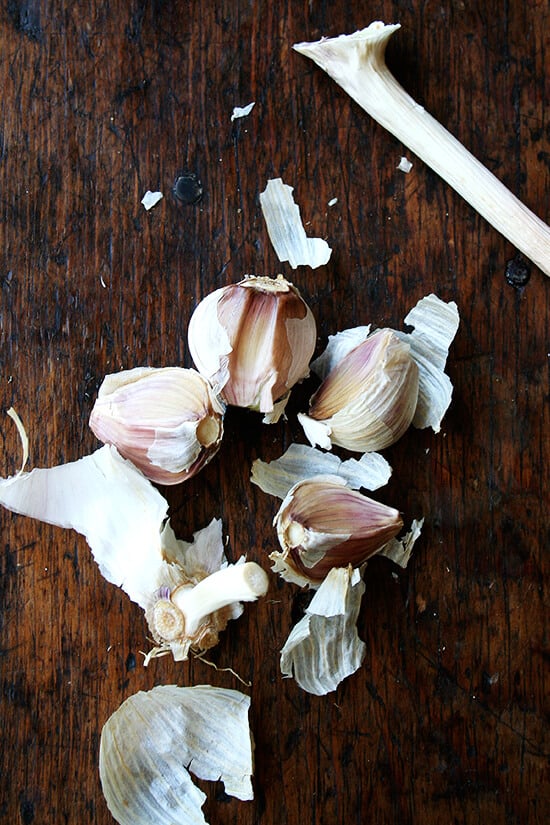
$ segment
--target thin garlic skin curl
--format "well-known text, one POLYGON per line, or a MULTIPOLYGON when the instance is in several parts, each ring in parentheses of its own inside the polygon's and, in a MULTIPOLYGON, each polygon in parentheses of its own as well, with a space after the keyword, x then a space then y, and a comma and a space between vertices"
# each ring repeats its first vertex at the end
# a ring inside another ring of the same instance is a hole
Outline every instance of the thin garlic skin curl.
POLYGON ((409 345, 397 337, 392 330, 382 329, 374 333, 353 349, 330 371, 311 400, 308 415, 300 414, 299 419, 310 442, 329 450, 335 444, 351 451, 368 452, 384 449, 399 440, 411 424, 417 407, 419 387, 419 370, 411 355, 409 345))
POLYGON ((288 581, 317 588, 333 567, 359 567, 371 556, 379 551, 401 531, 403 522, 398 511, 374 500, 347 486, 342 478, 335 476, 315 476, 293 486, 283 501, 274 521, 282 551, 269 555, 275 564, 273 569, 288 581))
POLYGON ((106 376, 101 386, 90 417, 90 428, 103 443, 114 445, 122 456, 133 462, 151 481, 165 485, 178 484, 194 475, 214 457, 220 447, 223 434, 224 408, 205 379, 195 370, 176 367, 161 368, 135 368, 106 376))
POLYGON ((276 422, 282 413, 292 387, 309 375, 309 364, 316 345, 316 324, 312 313, 296 288, 280 275, 276 278, 251 276, 236 284, 226 286, 211 293, 198 304, 190 320, 188 332, 189 347, 194 364, 200 373, 206 377, 227 404, 265 413, 266 424, 276 422))

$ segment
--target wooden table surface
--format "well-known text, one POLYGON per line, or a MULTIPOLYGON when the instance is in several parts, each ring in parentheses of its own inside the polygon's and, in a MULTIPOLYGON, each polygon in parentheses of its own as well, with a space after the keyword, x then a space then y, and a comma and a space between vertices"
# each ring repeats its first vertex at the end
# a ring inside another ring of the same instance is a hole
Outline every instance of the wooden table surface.
MULTIPOLYGON (((370 118, 315 65, 290 49, 295 42, 355 31, 376 19, 403 24, 388 47, 387 62, 402 85, 545 221, 550 213, 549 8, 545 0, 443 0, 432 2, 209 0, 128 2, 11 0, 0 11, 1 408, 15 407, 30 436, 30 466, 49 466, 87 455, 99 446, 87 423, 103 375, 139 365, 191 365, 186 338, 189 317, 201 296, 246 274, 285 274, 299 287, 319 322, 318 353, 336 330, 365 323, 401 328, 405 314, 429 292, 458 304, 462 321, 447 364, 455 394, 440 434, 412 430, 385 454, 395 472, 382 497, 408 519, 425 516, 424 533, 405 572, 380 558, 369 565, 358 630, 368 649, 363 667, 326 697, 313 697, 279 674, 279 651, 305 603, 305 593, 270 574, 270 594, 229 627, 208 659, 176 663, 165 657, 143 667, 148 631, 141 609, 101 577, 83 537, 2 510, 0 572, 1 759, 0 822, 12 825, 112 824, 102 793, 97 769, 100 729, 127 696, 159 684, 210 684, 241 689, 252 697, 250 720, 256 744, 255 800, 242 803, 225 795, 221 783, 200 783, 210 794, 204 810, 211 825, 484 824, 528 825, 549 822, 548 660, 550 653, 547 616, 548 334, 550 283, 534 265, 521 289, 508 283, 504 271, 517 252, 440 179, 370 118), (291 185, 309 234, 326 238, 333 250, 329 264, 316 270, 279 263, 267 235, 258 196, 273 176, 291 185), (203 193, 194 205, 176 200, 172 187, 180 174, 195 174, 203 193), (147 189, 163 191, 163 200, 147 213, 140 202, 147 189), (231 122, 233 106, 256 105, 248 117, 231 122), (395 168, 403 154, 415 163, 409 175, 395 168)), ((277 539, 270 524, 278 503, 248 482, 252 460, 277 458, 292 441, 306 441, 296 419, 315 385, 310 379, 293 396, 287 421, 268 427, 252 412, 229 409, 222 451, 194 480, 164 491, 177 535, 186 539, 216 516, 222 518, 231 560, 244 553, 267 569, 277 539)), ((3 417, 1 474, 17 472, 21 451, 13 422, 3 417)))

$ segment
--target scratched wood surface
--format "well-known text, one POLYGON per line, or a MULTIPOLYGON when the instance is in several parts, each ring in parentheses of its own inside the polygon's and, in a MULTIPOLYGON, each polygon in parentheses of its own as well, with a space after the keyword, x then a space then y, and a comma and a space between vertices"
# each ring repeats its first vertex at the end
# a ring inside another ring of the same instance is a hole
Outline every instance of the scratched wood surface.
MULTIPOLYGON (((388 2, 204 1, 9 0, 0 7, 0 406, 16 408, 30 435, 30 466, 49 466, 86 455, 99 446, 86 422, 104 374, 139 365, 190 365, 185 326, 199 298, 247 273, 288 275, 298 285, 319 321, 319 349, 337 329, 364 323, 401 327, 403 317, 420 298, 432 292, 459 305, 462 323, 447 366, 456 390, 441 432, 410 432, 386 454, 395 472, 380 498, 402 510, 407 520, 424 515, 425 530, 406 572, 381 559, 369 565, 358 631, 368 647, 364 666, 328 697, 311 697, 280 675, 278 653, 305 602, 304 593, 271 577, 270 595, 229 627, 210 657, 216 668, 197 660, 176 664, 165 657, 142 667, 148 631, 141 610, 101 577, 81 536, 1 512, 0 641, 1 696, 0 821, 9 825, 111 824, 96 770, 101 727, 127 696, 158 684, 214 684, 248 691, 256 750, 255 801, 244 803, 226 797, 220 784, 200 783, 210 795, 204 809, 210 825, 338 825, 342 823, 503 823, 517 825, 548 822, 548 625, 547 620, 548 326, 550 283, 533 265, 523 287, 510 285, 504 273, 517 252, 426 167, 364 114, 314 65, 290 49, 294 42, 353 31, 376 19, 403 24, 388 47, 387 62, 406 89, 453 132, 543 219, 550 215, 550 125, 548 120, 549 10, 545 0, 388 2), (315 271, 279 264, 266 233, 258 198, 268 179, 280 176, 291 185, 310 234, 325 237, 334 250, 329 265, 315 271), (165 196, 149 213, 139 204, 147 188, 165 196), (191 195, 187 186, 176 199, 173 184, 181 174, 194 176, 191 195), (256 101, 249 117, 231 122, 232 109, 256 101), (415 163, 408 176, 395 168, 403 154, 415 163)), ((251 461, 278 457, 291 441, 305 441, 296 419, 315 383, 309 380, 294 394, 287 421, 267 428, 255 414, 229 410, 223 447, 215 460, 186 486, 167 490, 175 532, 185 539, 215 516, 222 517, 232 560, 245 553, 268 569, 276 502, 248 483, 251 461)), ((2 475, 17 472, 21 454, 14 426, 6 416, 0 424, 2 475)))

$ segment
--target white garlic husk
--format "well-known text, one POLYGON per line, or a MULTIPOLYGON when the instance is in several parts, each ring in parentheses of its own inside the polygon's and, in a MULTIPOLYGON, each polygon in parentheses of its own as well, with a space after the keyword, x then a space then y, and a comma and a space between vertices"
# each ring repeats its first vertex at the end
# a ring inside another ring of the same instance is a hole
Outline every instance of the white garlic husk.
POLYGON ((215 519, 206 527, 196 532, 192 542, 177 540, 167 518, 168 502, 133 463, 123 458, 113 446, 106 445, 95 452, 76 461, 50 468, 38 468, 0 480, 0 504, 9 510, 64 528, 74 529, 85 537, 103 576, 121 589, 144 610, 157 645, 146 657, 146 663, 154 656, 171 653, 176 661, 185 660, 191 650, 205 650, 217 643, 219 635, 229 621, 241 615, 244 601, 254 601, 266 592, 268 584, 267 576, 260 566, 242 559, 229 565, 225 554, 221 521, 215 519), (171 622, 167 615, 160 619, 163 609, 172 610, 172 623, 170 631, 158 632, 171 622))
POLYGON ((318 587, 333 567, 359 566, 389 543, 402 530, 403 522, 399 511, 350 488, 342 477, 336 476, 314 476, 294 484, 284 499, 274 520, 281 549, 270 554, 270 559, 274 562, 273 569, 287 581, 314 588, 318 587))
POLYGON ((265 220, 269 236, 277 256, 282 263, 288 261, 293 270, 300 266, 309 266, 314 269, 328 263, 332 251, 325 239, 307 237, 305 229, 301 218, 299 206, 294 202, 292 187, 284 183, 281 178, 268 180, 266 188, 259 196, 261 209, 265 220))
POLYGON ((366 648, 365 643, 359 638, 356 626, 365 585, 361 577, 361 571, 350 567, 332 568, 316 592, 303 617, 293 628, 281 651, 280 666, 284 677, 293 677, 303 690, 315 695, 324 695, 335 690, 343 680, 358 670, 364 659, 366 648))
POLYGON ((115 445, 120 454, 134 463, 152 481, 166 485, 177 484, 193 476, 212 459, 219 449, 223 434, 223 420, 225 409, 205 378, 195 370, 176 367, 156 368, 143 367, 123 371, 106 376, 100 388, 90 418, 90 428, 103 443, 115 445))
POLYGON ((334 444, 359 453, 384 449, 399 440, 411 424, 418 428, 432 427, 437 433, 452 398, 452 384, 445 371, 449 347, 455 336, 459 325, 458 311, 455 302, 445 302, 432 294, 420 300, 403 320, 415 329, 409 333, 383 328, 372 333, 369 326, 345 330, 330 338, 326 351, 311 365, 323 382, 311 400, 308 414, 300 413, 298 418, 310 443, 329 450, 334 444))
POLYGON ((392 330, 384 329, 375 332, 348 353, 327 376, 311 399, 308 415, 300 414, 299 419, 309 440, 328 450, 334 444, 356 452, 376 451, 391 445, 403 435, 412 422, 418 401, 418 369, 412 358, 408 344, 399 340, 392 330))
POLYGON ((112 714, 103 727, 100 740, 99 771, 103 793, 109 810, 119 825, 150 825, 154 822, 175 825, 207 825, 202 810, 206 795, 193 782, 190 771, 200 780, 223 781, 226 793, 243 801, 253 799, 252 779, 253 769, 253 742, 248 719, 250 698, 239 691, 203 685, 188 687, 160 685, 147 692, 141 691, 131 696, 112 714))
POLYGON ((373 491, 387 484, 392 474, 391 466, 381 454, 373 452, 363 454, 360 459, 351 458, 343 461, 334 454, 318 450, 308 445, 292 443, 282 456, 269 462, 257 459, 252 464, 251 481, 262 489, 265 493, 284 499, 291 487, 301 481, 320 475, 338 475, 353 489, 364 489, 373 491))
POLYGON ((197 306, 190 320, 188 331, 189 348, 195 366, 227 404, 265 413, 264 421, 271 423, 277 421, 282 414, 292 387, 309 375, 309 364, 316 345, 316 324, 312 313, 296 288, 280 275, 276 278, 250 276, 238 283, 221 288, 206 296, 197 306))

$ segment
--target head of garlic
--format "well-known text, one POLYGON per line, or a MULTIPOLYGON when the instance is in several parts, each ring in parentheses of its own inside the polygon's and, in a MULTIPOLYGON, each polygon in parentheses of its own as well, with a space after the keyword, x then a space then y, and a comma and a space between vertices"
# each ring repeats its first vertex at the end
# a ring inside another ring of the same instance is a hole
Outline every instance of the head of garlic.
POLYGON ((398 511, 374 500, 350 488, 340 476, 315 476, 295 484, 286 495, 274 520, 281 549, 269 555, 274 562, 273 569, 288 581, 317 588, 333 567, 359 567, 371 556, 378 552, 399 533, 403 526, 403 522, 398 511))
POLYGON ((311 399, 308 415, 300 414, 299 419, 310 442, 328 450, 335 444, 352 451, 363 452, 377 451, 393 444, 405 433, 412 421, 417 407, 419 387, 419 370, 411 355, 409 343, 401 340, 391 329, 379 329, 353 348, 330 370, 311 399))
POLYGON ((152 481, 166 485, 178 484, 196 474, 217 452, 222 441, 224 408, 205 378, 195 370, 176 367, 160 368, 135 368, 106 376, 100 388, 90 418, 90 428, 103 443, 114 445, 122 456, 130 460, 152 481))
POLYGON ((291 387, 309 375, 309 364, 316 345, 316 324, 312 313, 296 288, 280 275, 276 278, 251 276, 238 283, 221 288, 209 294, 197 306, 190 320, 188 331, 188 341, 193 362, 200 373, 206 377, 227 404, 247 408, 264 413, 266 422, 276 422, 283 412, 291 387))

